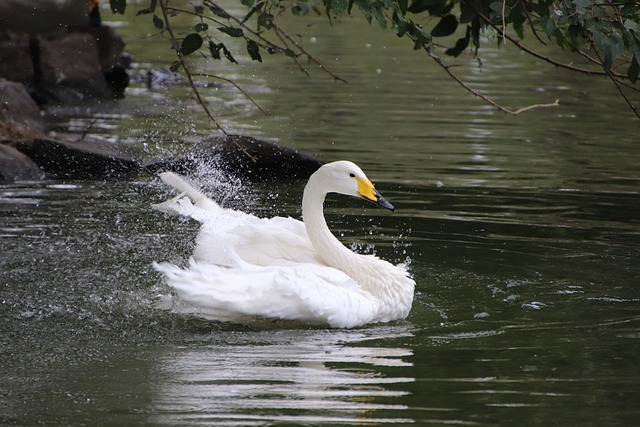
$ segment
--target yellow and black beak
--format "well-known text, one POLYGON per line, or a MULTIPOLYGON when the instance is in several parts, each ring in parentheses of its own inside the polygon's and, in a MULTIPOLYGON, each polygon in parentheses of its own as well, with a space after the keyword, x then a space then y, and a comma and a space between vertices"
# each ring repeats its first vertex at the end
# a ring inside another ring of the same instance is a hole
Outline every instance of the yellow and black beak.
POLYGON ((393 211, 395 210, 394 206, 381 196, 381 194, 377 191, 372 183, 367 179, 356 177, 356 179, 358 186, 358 192, 359 196, 375 204, 379 207, 382 207, 393 211))

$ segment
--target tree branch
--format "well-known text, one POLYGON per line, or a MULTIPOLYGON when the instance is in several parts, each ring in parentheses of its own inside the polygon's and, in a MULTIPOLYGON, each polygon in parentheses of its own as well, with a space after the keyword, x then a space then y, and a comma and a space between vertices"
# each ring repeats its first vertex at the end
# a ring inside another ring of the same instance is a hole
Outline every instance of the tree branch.
POLYGON ((228 83, 232 85, 237 89, 257 108, 266 115, 269 113, 263 109, 241 86, 232 80, 227 78, 222 77, 215 75, 204 73, 192 73, 192 76, 199 77, 211 78, 223 81, 228 83))
POLYGON ((516 116, 526 111, 543 108, 555 107, 559 105, 559 99, 552 103, 542 104, 534 104, 515 110, 511 110, 502 106, 492 99, 480 93, 469 86, 454 74, 451 70, 451 66, 447 64, 440 58, 427 50, 427 54, 439 65, 445 70, 450 77, 471 94, 481 99, 487 103, 495 107, 502 112, 516 116))
MULTIPOLYGON (((193 80, 192 74, 186 64, 185 58, 180 49, 176 49, 176 53, 178 57, 178 62, 182 69, 185 71, 188 81, 197 100, 205 112, 209 120, 215 125, 217 130, 220 130, 223 134, 228 135, 224 128, 218 123, 208 108, 193 80)), ((167 11, 166 0, 159 0, 160 5, 165 23, 165 27, 171 38, 174 42, 177 40, 172 29, 167 11)))
MULTIPOLYGON (((333 77, 335 81, 339 81, 347 84, 347 81, 337 75, 310 54, 297 42, 279 27, 275 21, 276 15, 273 23, 275 31, 277 35, 286 46, 288 41, 294 46, 303 54, 307 57, 308 61, 314 63, 322 70, 333 77)), ((305 67, 295 58, 294 59, 304 73, 308 74, 305 67)))
MULTIPOLYGON (((175 49, 178 56, 178 62, 185 72, 186 75, 192 90, 201 106, 205 112, 209 120, 215 124, 217 130, 220 130, 225 136, 229 136, 225 129, 219 124, 210 111, 196 86, 191 72, 186 64, 184 56, 180 50, 181 49, 175 49)), ((171 28, 167 11, 166 0, 158 0, 160 5, 165 23, 165 27, 171 38, 174 44, 177 40, 171 28)), ((252 156, 248 151, 232 138, 231 139, 232 143, 244 154, 255 163, 257 161, 256 157, 252 156)))
MULTIPOLYGON (((520 43, 520 41, 506 34, 506 32, 491 22, 489 18, 483 14, 475 7, 473 3, 468 0, 463 0, 472 11, 486 24, 493 28, 497 32, 499 36, 507 39, 518 48, 528 54, 551 64, 558 68, 561 68, 580 73, 590 75, 598 75, 605 76, 608 74, 603 71, 587 69, 573 66, 573 65, 561 63, 551 58, 534 51, 520 43)), ((625 76, 619 73, 613 72, 614 76, 618 78, 625 78, 625 76)))

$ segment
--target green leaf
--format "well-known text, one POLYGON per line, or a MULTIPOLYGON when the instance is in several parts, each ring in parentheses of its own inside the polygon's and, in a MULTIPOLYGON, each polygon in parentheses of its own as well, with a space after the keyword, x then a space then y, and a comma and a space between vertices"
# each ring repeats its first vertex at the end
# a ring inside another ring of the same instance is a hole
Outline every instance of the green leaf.
POLYGON ((294 51, 288 48, 284 50, 284 54, 289 57, 294 57, 296 56, 294 51))
POLYGON ((155 11, 157 4, 157 0, 151 0, 149 6, 149 7, 142 9, 138 10, 136 14, 136 16, 140 15, 153 13, 155 11))
POLYGON ((219 60, 221 59, 220 52, 221 49, 223 45, 221 44, 215 44, 214 42, 210 41, 208 46, 211 54, 213 58, 219 60))
POLYGON ((186 36, 182 41, 180 48, 180 52, 184 55, 189 55, 197 50, 201 47, 203 43, 203 39, 198 33, 193 33, 186 36))
POLYGON ((404 15, 407 13, 408 5, 408 0, 397 0, 397 8, 400 12, 403 16, 404 15))
POLYGON ((376 19, 382 29, 386 29, 387 23, 386 18, 383 11, 381 6, 377 3, 374 3, 372 9, 372 13, 373 15, 376 19))
POLYGON ((572 0, 572 3, 576 6, 576 10, 583 11, 593 5, 593 1, 591 0, 572 0))
POLYGON ((241 21, 241 23, 244 23, 250 19, 252 15, 256 13, 258 11, 264 6, 265 2, 263 1, 262 1, 253 6, 249 12, 241 21))
POLYGON ((156 15, 153 15, 152 21, 155 28, 162 30, 164 27, 164 21, 156 15))
POLYGON ((410 22, 410 29, 409 31, 415 40, 415 41, 419 46, 414 48, 418 49, 422 45, 431 43, 432 39, 431 35, 425 32, 419 25, 414 23, 415 22, 410 22))
POLYGON ((625 47, 621 37, 615 32, 613 32, 608 35, 600 31, 594 31, 593 36, 596 46, 603 56, 603 67, 605 72, 609 72, 615 60, 625 51, 625 47))
POLYGON ((204 23, 199 23, 195 25, 195 30, 199 32, 206 32, 208 29, 208 24, 204 23))
POLYGON ((455 57, 459 56, 469 45, 471 38, 471 29, 468 25, 465 37, 457 40, 455 46, 446 50, 444 54, 455 57))
POLYGON ((452 13, 443 17, 433 29, 430 34, 434 37, 444 37, 453 34, 456 30, 458 26, 458 22, 457 18, 452 13))
POLYGON ((222 32, 227 34, 232 37, 243 37, 244 33, 242 29, 242 28, 224 26, 222 27, 218 27, 217 29, 222 32))
POLYGON ((625 19, 624 24, 625 29, 633 33, 637 36, 640 37, 640 25, 636 22, 630 19, 625 19))
POLYGON ((467 37, 471 36, 471 39, 475 48, 474 56, 475 54, 476 56, 480 46, 480 34, 482 26, 481 22, 479 17, 477 17, 472 20, 470 29, 468 26, 466 35, 467 37))
POLYGON ((542 27, 546 34, 549 38, 553 37, 556 27, 554 21, 548 16, 543 16, 540 20, 541 27, 542 27))
POLYGON ((351 14, 352 8, 355 2, 355 0, 348 0, 347 11, 348 14, 351 14))
POLYGON ((427 1, 425 0, 413 0, 410 6, 408 6, 407 11, 416 14, 426 11, 429 5, 427 1))
POLYGON ((258 27, 259 28, 257 29, 264 28, 268 30, 272 28, 273 26, 273 20, 274 18, 272 14, 265 12, 259 15, 257 21, 258 27))
POLYGON ((524 37, 524 24, 526 21, 526 17, 523 15, 517 15, 512 21, 512 25, 515 31, 519 38, 519 39, 523 39, 524 37))
POLYGON ((215 5, 211 4, 207 4, 207 6, 211 11, 211 12, 220 17, 226 19, 230 18, 230 16, 226 11, 219 7, 215 5))
POLYGON ((247 50, 251 58, 255 61, 262 62, 262 58, 259 50, 259 46, 255 41, 251 40, 247 40, 247 50))
POLYGON ((231 62, 237 64, 237 62, 228 49, 221 43, 224 56, 231 62))
POLYGON ((110 5, 112 13, 117 14, 123 14, 125 13, 126 5, 126 0, 110 0, 110 5))
POLYGON ((204 5, 200 4, 192 4, 194 11, 197 15, 203 15, 205 10, 204 7, 204 5))
POLYGON ((403 37, 411 29, 411 25, 409 21, 401 14, 396 10, 392 16, 392 20, 394 25, 393 28, 395 32, 398 37, 403 37))

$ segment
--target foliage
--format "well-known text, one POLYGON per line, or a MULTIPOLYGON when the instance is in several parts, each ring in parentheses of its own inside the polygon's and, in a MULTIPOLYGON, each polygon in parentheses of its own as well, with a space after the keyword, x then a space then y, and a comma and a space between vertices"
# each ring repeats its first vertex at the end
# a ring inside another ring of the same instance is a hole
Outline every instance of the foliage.
MULTIPOLYGON (((408 39, 414 49, 423 51, 433 59, 455 80, 466 89, 505 112, 516 114, 527 108, 516 111, 508 110, 472 89, 456 77, 447 61, 467 52, 477 55, 482 43, 492 39, 501 44, 507 40, 523 51, 555 66, 583 74, 608 76, 635 114, 640 118, 640 113, 624 92, 634 90, 640 73, 640 2, 633 0, 352 0, 239 0, 247 8, 244 16, 235 16, 211 0, 196 4, 166 0, 149 0, 149 6, 137 14, 152 14, 152 23, 158 30, 167 31, 179 59, 174 64, 174 68, 185 67, 184 56, 203 51, 215 59, 236 62, 237 52, 232 53, 224 42, 218 41, 225 37, 245 40, 247 54, 252 60, 263 62, 264 53, 285 55, 295 61, 303 72, 307 72, 304 62, 313 62, 337 80, 342 80, 325 67, 280 27, 277 19, 286 13, 302 16, 312 12, 325 15, 331 23, 345 14, 362 13, 369 23, 375 23, 399 37, 408 39), (574 61, 565 63, 538 53, 525 44, 525 40, 545 44, 553 43, 582 58, 583 65, 575 65, 574 61), (168 20, 171 14, 187 13, 197 16, 200 21, 186 37, 179 39, 172 34, 168 20), (482 37, 488 33, 494 33, 495 37, 482 37)), ((113 12, 123 13, 127 0, 110 0, 113 12)))

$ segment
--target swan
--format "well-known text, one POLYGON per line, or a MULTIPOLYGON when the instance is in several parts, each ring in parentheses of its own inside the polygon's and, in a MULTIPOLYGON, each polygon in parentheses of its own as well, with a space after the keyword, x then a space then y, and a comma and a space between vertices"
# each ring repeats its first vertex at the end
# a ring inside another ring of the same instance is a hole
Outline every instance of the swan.
POLYGON ((180 191, 180 195, 152 207, 158 210, 193 218, 202 224, 196 240, 196 247, 186 269, 166 262, 152 264, 157 271, 164 274, 167 284, 175 290, 181 303, 186 303, 190 311, 209 319, 236 322, 259 318, 291 320, 307 324, 340 328, 351 328, 371 323, 386 322, 407 318, 412 305, 415 283, 405 266, 396 266, 373 255, 357 254, 345 247, 329 230, 323 214, 323 204, 327 193, 337 193, 362 198, 379 206, 393 211, 394 207, 384 199, 359 167, 348 160, 323 164, 309 179, 302 196, 302 221, 287 217, 263 218, 222 207, 173 172, 165 172, 160 175, 162 181, 180 191))

